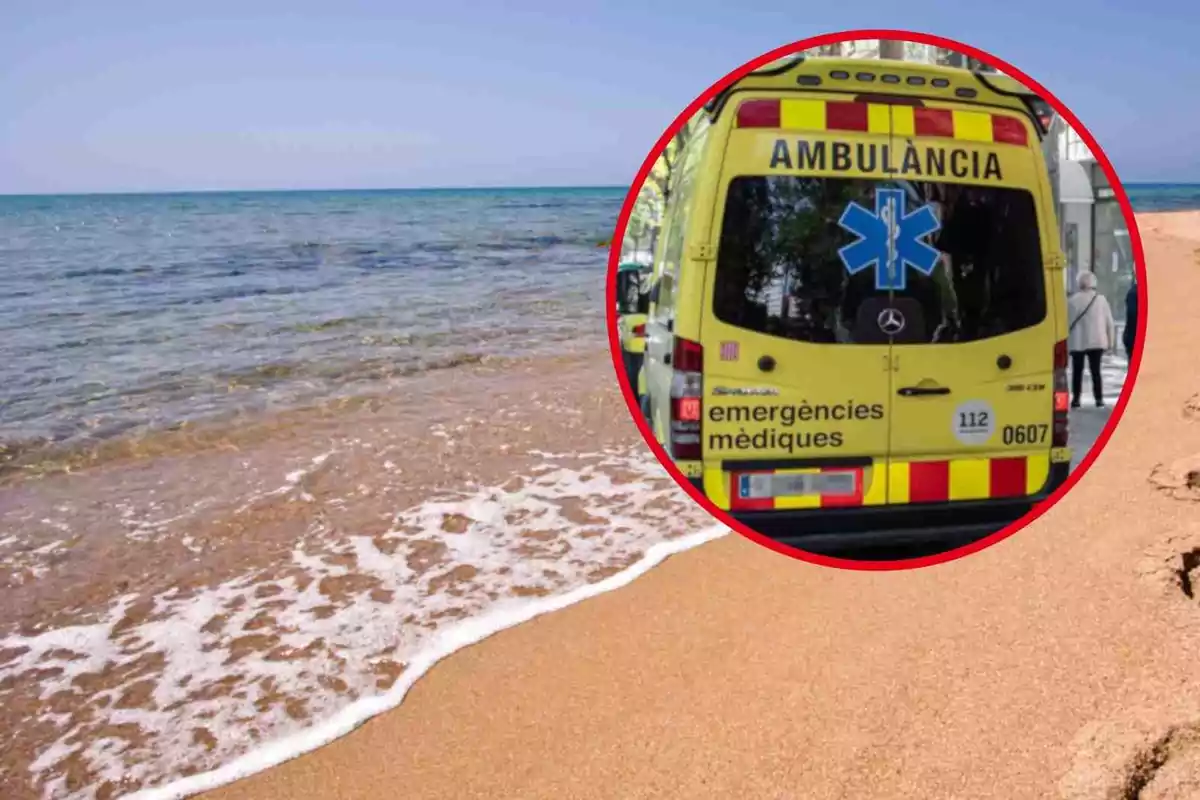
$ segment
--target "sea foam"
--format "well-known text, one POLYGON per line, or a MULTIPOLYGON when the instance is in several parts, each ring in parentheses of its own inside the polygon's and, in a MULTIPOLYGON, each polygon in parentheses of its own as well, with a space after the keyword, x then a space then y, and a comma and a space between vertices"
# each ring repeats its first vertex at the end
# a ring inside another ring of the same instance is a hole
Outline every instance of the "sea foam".
POLYGON ((34 781, 45 797, 90 798, 104 785, 139 798, 177 798, 218 786, 304 753, 345 734, 370 717, 399 704, 412 684, 438 660, 495 632, 626 584, 669 556, 727 533, 694 505, 644 449, 637 447, 582 454, 535 453, 539 465, 503 483, 430 498, 396 513, 388 532, 377 536, 331 534, 318 519, 296 545, 286 564, 204 588, 117 597, 97 622, 1 638, 0 699, 17 683, 33 682, 44 705, 36 721, 58 732, 31 765, 34 781), (67 775, 82 766, 90 781, 68 788, 67 775))

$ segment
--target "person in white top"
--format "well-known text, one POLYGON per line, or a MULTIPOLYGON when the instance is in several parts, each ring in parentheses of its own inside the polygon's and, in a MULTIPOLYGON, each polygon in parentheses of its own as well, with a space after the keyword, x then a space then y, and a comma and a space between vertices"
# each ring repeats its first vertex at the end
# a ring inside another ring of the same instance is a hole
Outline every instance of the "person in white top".
POLYGON ((1084 272, 1078 275, 1078 291, 1068 299, 1068 348, 1072 362, 1072 407, 1079 408, 1085 358, 1089 368, 1095 402, 1098 408, 1105 407, 1101 377, 1101 358, 1105 352, 1115 352, 1116 344, 1115 322, 1109 303, 1096 289, 1096 276, 1090 272, 1084 272))

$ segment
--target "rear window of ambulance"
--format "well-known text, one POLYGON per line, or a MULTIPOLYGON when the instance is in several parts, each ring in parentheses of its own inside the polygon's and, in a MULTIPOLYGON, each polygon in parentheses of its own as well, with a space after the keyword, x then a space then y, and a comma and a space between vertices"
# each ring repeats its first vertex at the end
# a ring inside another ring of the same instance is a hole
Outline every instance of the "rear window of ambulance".
POLYGON ((877 320, 881 311, 890 305, 903 309, 908 325, 894 341, 938 343, 972 341, 1006 334, 1040 324, 1048 312, 1035 204, 1029 192, 1020 189, 899 181, 781 176, 737 177, 730 184, 723 216, 715 276, 714 313, 721 321, 748 330, 798 341, 853 344, 886 342, 877 320), (860 235, 840 225, 844 211, 853 203, 874 214, 878 189, 903 190, 906 216, 929 206, 940 226, 923 240, 939 251, 931 273, 906 267, 904 290, 878 289, 874 266, 864 266, 852 275, 838 251, 860 240, 860 235))

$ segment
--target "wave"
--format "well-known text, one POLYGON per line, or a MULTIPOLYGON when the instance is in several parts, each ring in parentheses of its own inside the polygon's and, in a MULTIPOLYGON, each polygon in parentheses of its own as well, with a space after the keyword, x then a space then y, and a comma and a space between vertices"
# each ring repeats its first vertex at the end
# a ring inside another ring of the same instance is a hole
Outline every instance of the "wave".
POLYGON ((68 270, 62 273, 62 277, 68 279, 73 279, 91 277, 108 277, 126 275, 134 270, 118 267, 98 267, 92 268, 68 270))
MULTIPOLYGON (((0 486, 18 480, 92 468, 115 461, 199 450, 224 445, 238 438, 238 429, 270 423, 271 415, 261 409, 254 413, 243 407, 165 423, 156 417, 144 422, 133 418, 113 419, 101 427, 75 425, 57 435, 0 438, 0 486)), ((339 366, 317 364, 277 363, 219 373, 202 381, 194 378, 163 381, 122 392, 122 398, 149 397, 168 391, 180 396, 190 396, 219 383, 231 390, 260 387, 303 379, 339 379, 346 385, 377 383, 476 366, 498 366, 513 360, 509 357, 464 351, 397 365, 394 361, 382 359, 339 366)), ((273 413, 288 414, 371 402, 381 396, 378 391, 343 392, 331 397, 322 391, 323 399, 315 403, 298 401, 273 413)))
POLYGON ((583 586, 560 596, 529 601, 517 607, 495 611, 449 628, 428 645, 426 650, 410 661, 403 678, 386 694, 357 701, 317 727, 270 743, 217 769, 188 776, 164 785, 136 792, 125 800, 179 800, 224 786, 311 752, 344 736, 374 717, 399 707, 415 683, 445 658, 505 630, 626 586, 671 557, 728 535, 730 531, 723 526, 712 526, 675 540, 652 545, 634 565, 597 583, 583 586))
MULTIPOLYGON (((304 536, 289 555, 268 569, 246 565, 242 574, 220 583, 115 597, 87 620, 0 637, 0 682, 35 696, 51 697, 68 688, 81 696, 70 713, 45 717, 30 772, 49 796, 87 797, 104 781, 120 782, 140 800, 181 798, 243 777, 321 746, 401 703, 411 686, 440 659, 506 628, 626 585, 670 556, 727 534, 686 498, 658 463, 639 445, 588 453, 527 453, 537 461, 498 484, 474 485, 423 499, 394 513, 389 530, 374 535, 331 532, 304 536)), ((249 510, 243 523, 253 529, 257 513, 271 520, 282 503, 303 503, 305 472, 331 469, 339 454, 321 454, 249 510)))

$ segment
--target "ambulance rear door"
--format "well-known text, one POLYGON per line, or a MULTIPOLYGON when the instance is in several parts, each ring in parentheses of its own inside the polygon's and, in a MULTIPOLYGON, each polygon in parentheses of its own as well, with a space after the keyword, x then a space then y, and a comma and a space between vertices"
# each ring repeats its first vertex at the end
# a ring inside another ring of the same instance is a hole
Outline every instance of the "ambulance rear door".
POLYGON ((846 209, 856 203, 871 206, 889 136, 888 110, 827 96, 789 93, 781 98, 752 94, 731 101, 736 118, 726 146, 713 218, 713 259, 705 292, 701 330, 704 370, 702 425, 704 490, 717 506, 734 512, 874 505, 885 504, 890 397, 889 336, 879 328, 878 316, 888 307, 889 292, 878 288, 872 270, 848 273, 841 251, 857 239, 842 224, 846 209))
POLYGON ((898 170, 891 214, 898 222, 894 245, 897 254, 893 309, 898 318, 893 331, 888 503, 895 504, 964 502, 1026 497, 1039 491, 1048 477, 1054 418, 1055 319, 1051 293, 1061 290, 1057 273, 1047 269, 1047 227, 1054 227, 1054 216, 1041 192, 1040 152, 1032 122, 1015 112, 932 102, 919 107, 893 106, 892 147, 898 170), (932 261, 911 234, 933 228, 926 240, 937 257, 932 261))

